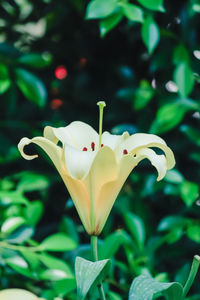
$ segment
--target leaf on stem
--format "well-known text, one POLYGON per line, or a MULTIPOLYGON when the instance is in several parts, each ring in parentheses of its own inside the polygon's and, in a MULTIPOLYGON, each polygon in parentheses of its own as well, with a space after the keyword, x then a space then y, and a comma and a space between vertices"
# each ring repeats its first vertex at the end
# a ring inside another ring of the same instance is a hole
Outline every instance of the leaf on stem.
POLYGON ((158 43, 160 38, 160 34, 159 29, 157 25, 151 16, 148 16, 143 24, 142 29, 142 39, 144 43, 148 50, 149 54, 152 54, 156 47, 158 43))
POLYGON ((168 299, 173 300, 181 300, 183 296, 183 288, 181 284, 177 282, 166 283, 158 282, 154 279, 148 275, 140 275, 133 280, 130 290, 128 300, 151 300, 155 299, 154 296, 158 295, 160 296, 164 296, 168 299))
POLYGON ((107 259, 94 262, 89 261, 79 257, 76 258, 75 266, 75 270, 77 285, 77 299, 81 300, 85 299, 85 298, 91 287, 95 286, 96 285, 101 281, 104 279, 108 272, 110 267, 110 260, 107 259))

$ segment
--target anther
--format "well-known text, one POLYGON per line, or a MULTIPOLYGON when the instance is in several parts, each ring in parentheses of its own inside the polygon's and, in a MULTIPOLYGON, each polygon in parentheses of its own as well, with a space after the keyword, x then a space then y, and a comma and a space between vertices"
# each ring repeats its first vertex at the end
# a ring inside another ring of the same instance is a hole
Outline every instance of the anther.
POLYGON ((125 155, 129 154, 128 153, 128 152, 125 148, 123 151, 124 156, 125 155))
POLYGON ((88 150, 87 147, 85 147, 81 150, 83 151, 87 151, 88 150))
POLYGON ((92 151, 96 150, 95 149, 95 143, 93 142, 92 141, 91 146, 92 151))

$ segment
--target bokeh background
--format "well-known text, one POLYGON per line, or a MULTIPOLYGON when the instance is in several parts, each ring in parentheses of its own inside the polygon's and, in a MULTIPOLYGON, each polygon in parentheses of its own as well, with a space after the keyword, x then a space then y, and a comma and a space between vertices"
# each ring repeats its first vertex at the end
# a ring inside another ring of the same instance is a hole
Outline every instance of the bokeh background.
MULTIPOLYGON (((104 116, 104 129, 120 135, 126 129, 130 133, 143 132, 156 134, 165 139, 175 155, 176 165, 161 182, 156 182, 156 172, 148 161, 143 161, 131 174, 117 200, 101 237, 101 258, 112 257, 113 267, 105 286, 110 289, 109 297, 114 300, 127 299, 129 286, 134 277, 142 273, 148 273, 162 281, 176 280, 184 283, 188 274, 193 255, 199 254, 200 234, 200 204, 199 193, 200 167, 200 101, 200 38, 199 34, 200 22, 200 5, 198 0, 157 1, 107 1, 59 0, 0 0, 0 96, 1 100, 0 121, 0 207, 1 237, 0 248, 0 288, 20 287, 28 289, 49 300, 59 296, 64 299, 75 299, 74 259, 77 254, 90 259, 89 237, 84 231, 69 195, 57 172, 43 152, 34 146, 27 147, 26 153, 39 153, 39 159, 28 162, 21 157, 17 149, 18 142, 23 136, 31 137, 41 135, 45 125, 64 126, 75 120, 80 120, 88 123, 98 130, 98 108, 95 103, 100 100, 106 101, 107 105, 104 116), (53 235, 57 249, 25 250, 24 246, 34 247, 53 235), (61 235, 71 240, 66 248, 62 250, 61 235), (64 272, 58 274, 58 269, 64 272)), ((191 299, 200 299, 199 276, 191 293, 191 299)), ((91 300, 96 297, 93 293, 91 300)))

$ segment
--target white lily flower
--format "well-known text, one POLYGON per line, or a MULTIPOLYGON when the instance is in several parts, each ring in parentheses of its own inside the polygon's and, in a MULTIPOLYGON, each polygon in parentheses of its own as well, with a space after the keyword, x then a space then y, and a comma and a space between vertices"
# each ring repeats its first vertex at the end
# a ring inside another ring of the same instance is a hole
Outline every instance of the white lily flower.
MULTIPOLYGON (((103 228, 113 205, 123 185, 130 173, 138 164, 143 159, 147 158, 158 171, 158 176, 157 180, 161 180, 165 175, 167 170, 171 169, 175 165, 175 161, 173 153, 164 140, 155 135, 149 134, 137 133, 130 136, 127 131, 120 135, 113 135, 107 132, 101 134, 102 122, 102 117, 100 116, 100 135, 88 124, 78 121, 73 122, 66 127, 56 128, 48 126, 44 129, 44 137, 35 137, 31 139, 23 138, 18 145, 19 151, 24 158, 30 160, 36 158, 37 154, 29 156, 24 153, 24 147, 31 143, 37 144, 46 152, 54 164, 61 176, 73 200, 82 222, 87 232, 91 235, 99 235, 103 228), (161 149, 164 154, 158 155, 151 147, 161 149), (62 147, 56 145, 60 140, 62 147)), ((102 102, 100 102, 100 115, 103 110, 102 102)))
POLYGON ((12 288, 14 289, 8 289, 0 291, 0 300, 40 300, 40 299, 42 300, 42 298, 39 298, 35 295, 28 291, 21 289, 16 289, 12 288))

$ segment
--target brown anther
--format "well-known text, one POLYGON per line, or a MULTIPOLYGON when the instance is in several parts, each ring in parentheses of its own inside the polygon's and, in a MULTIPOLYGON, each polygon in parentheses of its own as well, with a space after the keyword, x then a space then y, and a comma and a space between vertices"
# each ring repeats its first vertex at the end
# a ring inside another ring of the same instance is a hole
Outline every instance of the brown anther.
POLYGON ((129 154, 128 153, 128 152, 125 148, 123 151, 124 156, 125 155, 129 154))
POLYGON ((83 151, 87 151, 88 150, 87 147, 85 147, 81 150, 83 151))
POLYGON ((105 146, 103 145, 105 144, 101 144, 101 147, 105 146))
POLYGON ((91 146, 92 151, 96 150, 95 149, 95 143, 93 142, 92 141, 91 146))

